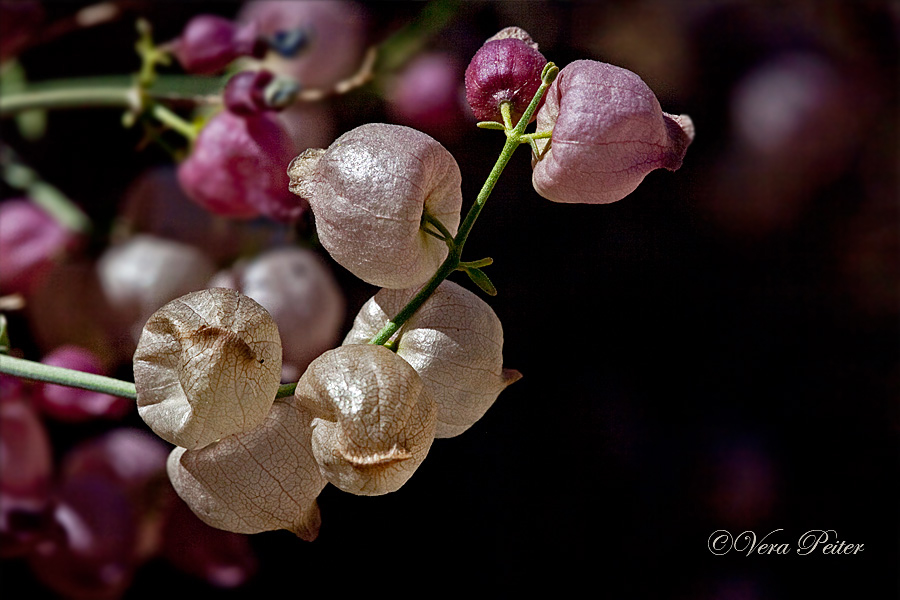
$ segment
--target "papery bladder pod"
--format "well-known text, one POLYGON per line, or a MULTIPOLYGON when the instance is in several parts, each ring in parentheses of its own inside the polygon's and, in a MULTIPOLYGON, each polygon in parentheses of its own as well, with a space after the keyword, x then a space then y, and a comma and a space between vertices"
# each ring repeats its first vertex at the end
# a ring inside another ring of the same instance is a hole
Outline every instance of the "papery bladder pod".
POLYGON ((311 415, 293 396, 276 400, 262 424, 250 431, 229 436, 197 450, 174 449, 169 457, 167 466, 169 477, 177 493, 198 517, 211 526, 238 533, 256 533, 269 530, 287 529, 309 542, 317 537, 321 520, 316 498, 327 483, 314 458, 311 445, 311 415))
POLYGON ((434 439, 435 417, 436 411, 434 402, 416 371, 404 360, 383 346, 365 344, 344 346, 328 351, 312 362, 298 383, 294 397, 313 415, 312 449, 321 471, 330 482, 342 490, 359 495, 378 495, 396 491, 407 481, 425 458, 434 439))
POLYGON ((167 441, 188 449, 200 448, 226 436, 253 429, 261 423, 269 412, 280 384, 282 357, 281 342, 277 326, 267 311, 250 298, 230 289, 214 288, 188 294, 166 304, 149 318, 141 335, 133 361, 138 413, 155 433, 167 441))
MULTIPOLYGON (((518 371, 503 368, 503 330, 499 319, 490 306, 473 293, 450 281, 443 281, 433 294, 399 331, 395 347, 397 355, 409 363, 420 375, 433 396, 438 408, 435 436, 442 439, 459 435, 481 418, 503 390, 522 376, 518 371)), ((363 306, 343 344, 365 343, 376 335, 390 318, 398 312, 416 293, 416 289, 402 290, 382 289, 363 306)))

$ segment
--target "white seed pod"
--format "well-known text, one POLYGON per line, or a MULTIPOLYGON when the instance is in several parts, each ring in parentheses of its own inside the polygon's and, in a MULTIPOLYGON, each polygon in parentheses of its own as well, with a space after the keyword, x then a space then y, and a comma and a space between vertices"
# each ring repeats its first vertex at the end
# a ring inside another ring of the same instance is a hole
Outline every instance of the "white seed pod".
POLYGON ((421 379, 410 365, 387 348, 365 344, 340 347, 327 352, 312 362, 298 383, 294 396, 314 415, 312 441, 313 452, 322 472, 329 481, 342 490, 359 495, 380 495, 397 490, 406 482, 426 456, 434 439, 435 405, 421 379))
POLYGON ((283 381, 296 381, 311 361, 323 352, 336 346, 340 340, 341 331, 345 318, 345 302, 341 290, 330 271, 317 254, 307 249, 292 247, 286 247, 266 252, 245 265, 239 265, 227 272, 218 274, 210 283, 233 288, 254 299, 267 310, 277 324, 283 340, 283 381))
POLYGON ((139 414, 155 433, 169 442, 188 449, 200 448, 223 437, 255 428, 264 420, 272 405, 280 383, 282 356, 281 343, 277 327, 269 314, 255 301, 233 290, 215 288, 191 293, 168 303, 151 316, 144 328, 134 358, 134 372, 139 414))
MULTIPOLYGON (((443 281, 433 294, 400 330, 396 353, 410 364, 419 374, 434 397, 438 409, 435 438, 455 437, 470 427, 485 414, 503 389, 522 377, 518 371, 502 368, 503 331, 500 321, 490 306, 470 291, 450 281, 443 281)), ((394 290, 382 289, 363 306, 343 344, 367 343, 413 297, 417 290, 394 290)))
POLYGON ((177 493, 200 519, 214 527, 238 533, 248 534, 286 528, 308 542, 316 538, 321 520, 316 498, 327 483, 321 474, 311 451, 311 415, 292 397, 277 400, 263 423, 256 429, 224 438, 199 450, 174 449, 169 457, 167 466, 169 477, 177 493))
POLYGON ((326 150, 308 150, 293 160, 288 170, 291 180, 291 191, 307 199, 312 208, 320 241, 336 261, 364 281, 385 288, 406 288, 419 286, 428 280, 447 256, 448 249, 445 243, 426 233, 420 228, 424 210, 437 219, 454 235, 459 224, 462 199, 460 171, 455 159, 439 142, 419 131, 398 125, 366 124, 342 135, 326 150))

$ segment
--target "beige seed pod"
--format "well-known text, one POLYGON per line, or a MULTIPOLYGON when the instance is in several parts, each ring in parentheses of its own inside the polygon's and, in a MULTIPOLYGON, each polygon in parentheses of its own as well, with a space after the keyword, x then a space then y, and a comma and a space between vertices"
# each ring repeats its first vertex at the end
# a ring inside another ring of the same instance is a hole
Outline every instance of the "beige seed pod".
POLYGON ((321 520, 316 498, 327 483, 321 474, 311 451, 311 415, 292 397, 277 400, 263 423, 256 429, 224 438, 199 450, 174 449, 168 460, 168 473, 175 490, 199 518, 211 526, 229 531, 247 534, 286 528, 308 542, 316 538, 321 520))
POLYGON ((311 149, 294 159, 288 170, 291 179, 290 190, 307 199, 312 208, 320 241, 336 261, 364 281, 385 288, 407 288, 421 285, 429 279, 447 256, 448 250, 446 243, 427 234, 420 227, 424 211, 438 219, 454 236, 459 222, 462 199, 460 170, 453 156, 438 142, 422 132, 404 126, 372 123, 352 130, 339 137, 327 150, 311 149))
POLYGON ((264 420, 272 405, 280 383, 282 352, 278 329, 271 317, 257 302, 233 290, 214 288, 188 294, 166 304, 150 317, 139 340, 133 364, 139 414, 155 433, 173 444, 190 449, 200 448, 223 437, 255 428, 264 420))
POLYGON ((298 383, 294 396, 313 414, 312 449, 322 472, 329 481, 342 490, 359 495, 378 495, 396 491, 406 482, 426 456, 434 439, 435 405, 421 379, 410 365, 387 348, 365 344, 338 347, 325 353, 313 361, 298 383))
MULTIPOLYGON (((455 437, 470 427, 485 414, 504 388, 521 378, 520 372, 502 368, 503 331, 500 321, 490 306, 470 291, 450 281, 444 281, 400 331, 396 352, 417 371, 434 397, 438 410, 435 438, 455 437)), ((413 296, 418 290, 394 290, 382 289, 363 306, 343 344, 367 343, 413 296)))

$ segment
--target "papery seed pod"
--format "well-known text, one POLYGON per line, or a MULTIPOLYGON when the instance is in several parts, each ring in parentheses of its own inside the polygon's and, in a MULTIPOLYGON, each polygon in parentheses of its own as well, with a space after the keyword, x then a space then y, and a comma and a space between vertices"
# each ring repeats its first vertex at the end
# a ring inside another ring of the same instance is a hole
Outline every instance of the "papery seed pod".
POLYGON ((305 203, 290 194, 288 190, 288 178, 284 171, 293 156, 295 147, 278 117, 267 113, 245 116, 236 115, 226 110, 217 114, 207 122, 199 134, 187 159, 178 166, 178 180, 190 198, 213 213, 234 218, 252 218, 261 214, 277 220, 289 222, 297 220, 306 209, 305 203))
POLYGON ((517 27, 508 27, 486 41, 473 57, 465 73, 466 99, 476 118, 483 121, 503 121, 499 105, 504 102, 510 102, 512 122, 514 126, 525 111, 541 84, 541 72, 547 62, 527 32, 517 27))
POLYGON ((270 314, 277 324, 283 340, 283 380, 296 381, 311 361, 322 353, 338 344, 345 317, 345 303, 343 295, 330 271, 317 254, 309 250, 295 247, 287 247, 266 252, 247 264, 218 275, 210 282, 211 286, 231 287, 259 302, 270 314))
POLYGON ((214 15, 202 14, 194 17, 187 24, 182 34, 173 44, 174 54, 185 70, 191 73, 202 74, 211 74, 222 70, 240 56, 253 56, 260 58, 266 54, 266 44, 258 35, 258 27, 252 23, 240 25, 226 18, 214 15))
POLYGON ((533 158, 533 186, 541 196, 556 202, 579 203, 612 203, 633 192, 649 171, 659 168, 677 170, 694 135, 694 126, 689 116, 664 114, 653 92, 637 75, 625 69, 597 61, 579 60, 562 69, 546 94, 544 106, 538 112, 537 131, 553 130, 552 140, 537 140, 540 155, 533 158))
MULTIPOLYGON (((502 369, 503 332, 501 324, 491 307, 470 291, 450 281, 445 281, 400 330, 396 353, 416 370, 433 396, 438 408, 435 438, 455 437, 470 427, 485 414, 503 389, 521 378, 519 371, 502 369)), ((397 314, 418 290, 394 290, 382 289, 362 307, 343 344, 364 344, 376 335, 391 317, 397 314)))
POLYGON ((261 425, 252 431, 226 437, 206 447, 196 450, 174 449, 168 458, 168 475, 178 494, 201 520, 214 527, 237 533, 253 533, 286 528, 308 542, 316 538, 321 521, 316 499, 327 482, 320 472, 311 450, 311 415, 294 397, 277 400, 261 425))
POLYGON ((324 353, 311 364, 298 383, 294 396, 314 415, 312 441, 313 452, 323 474, 338 488, 357 495, 379 495, 395 491, 405 483, 426 457, 434 438, 435 404, 420 377, 407 362, 383 346, 365 344, 344 346, 324 353))
POLYGON ((448 245, 421 230, 423 211, 435 217, 454 235, 459 223, 462 199, 460 171, 455 159, 440 143, 423 133, 403 126, 382 124, 366 124, 342 135, 326 150, 308 150, 295 159, 288 169, 291 191, 307 199, 313 210, 320 241, 337 262, 368 283, 389 288, 415 287, 427 281, 447 256, 448 245))
POLYGON ((134 356, 134 372, 139 414, 155 433, 171 443, 190 449, 200 448, 223 437, 255 428, 264 420, 275 398, 281 375, 281 343, 277 327, 269 314, 255 301, 233 290, 214 288, 188 294, 165 305, 150 318, 144 328, 134 356))

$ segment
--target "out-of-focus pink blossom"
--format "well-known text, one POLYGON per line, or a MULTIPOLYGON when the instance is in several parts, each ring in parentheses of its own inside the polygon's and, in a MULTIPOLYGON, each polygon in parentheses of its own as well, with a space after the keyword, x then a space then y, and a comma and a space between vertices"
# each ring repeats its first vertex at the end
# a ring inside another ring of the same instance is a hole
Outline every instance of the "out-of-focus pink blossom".
POLYGON ((454 137, 465 119, 461 106, 462 90, 462 67, 454 57, 445 53, 432 53, 421 55, 412 60, 396 77, 392 82, 386 96, 388 111, 392 121, 415 128, 443 140, 454 137))
POLYGON ((251 22, 244 25, 239 25, 228 19, 219 16, 204 14, 196 16, 188 22, 182 34, 173 44, 175 55, 186 71, 199 74, 211 74, 222 70, 240 56, 254 56, 259 58, 265 55, 266 43, 259 38, 257 26, 251 22))
POLYGON ((6 376, 0 376, 0 557, 24 555, 31 550, 40 537, 45 513, 48 507, 53 467, 52 450, 47 432, 37 412, 27 399, 19 381, 6 376))
POLYGON ((235 114, 243 116, 257 114, 270 108, 266 102, 265 93, 266 87, 275 77, 269 70, 247 70, 236 74, 229 79, 223 92, 223 101, 227 110, 235 114))
POLYGON ((486 42, 475 54, 465 72, 466 99, 476 118, 481 121, 503 121, 499 106, 504 102, 510 102, 512 123, 516 124, 530 103, 541 84, 541 73, 547 61, 537 49, 537 45, 526 32, 515 26, 503 30, 486 42))
POLYGON ((17 55, 31 40, 37 33, 45 17, 45 12, 41 3, 35 0, 25 0, 9 1, 0 1, 0 62, 17 55))
MULTIPOLYGON (((78 422, 99 418, 117 419, 122 417, 134 408, 134 401, 98 392, 53 384, 41 384, 36 387, 34 398, 36 405, 44 414, 63 421, 78 422)), ((41 359, 44 364, 71 369, 92 374, 107 375, 100 360, 88 350, 77 346, 62 346, 41 359)))
POLYGON ((328 88, 354 74, 360 67, 366 43, 366 13, 358 3, 342 0, 308 0, 300 2, 285 0, 264 0, 246 3, 237 20, 246 23, 256 23, 260 33, 270 39, 276 51, 268 53, 265 65, 273 71, 294 77, 306 88, 328 88))
POLYGON ((540 155, 534 158, 533 182, 535 190, 544 197, 557 202, 578 203, 608 203, 617 201, 634 191, 648 173, 658 168, 677 170, 694 135, 693 122, 685 115, 674 116, 663 113, 653 92, 637 75, 625 69, 597 61, 579 60, 563 68, 547 92, 545 103, 538 113, 537 131, 553 130, 552 140, 538 140, 540 155))
POLYGON ((178 175, 180 183, 189 197, 213 213, 236 218, 251 218, 261 214, 280 221, 295 221, 306 211, 306 203, 289 192, 286 170, 294 156, 294 146, 277 117, 265 113, 243 117, 223 110, 211 119, 201 131, 188 158, 179 166, 178 175))
POLYGON ((38 286, 57 260, 68 250, 74 247, 81 238, 71 230, 64 227, 43 209, 27 199, 15 199, 0 203, 0 293, 19 293, 28 294, 38 286))

